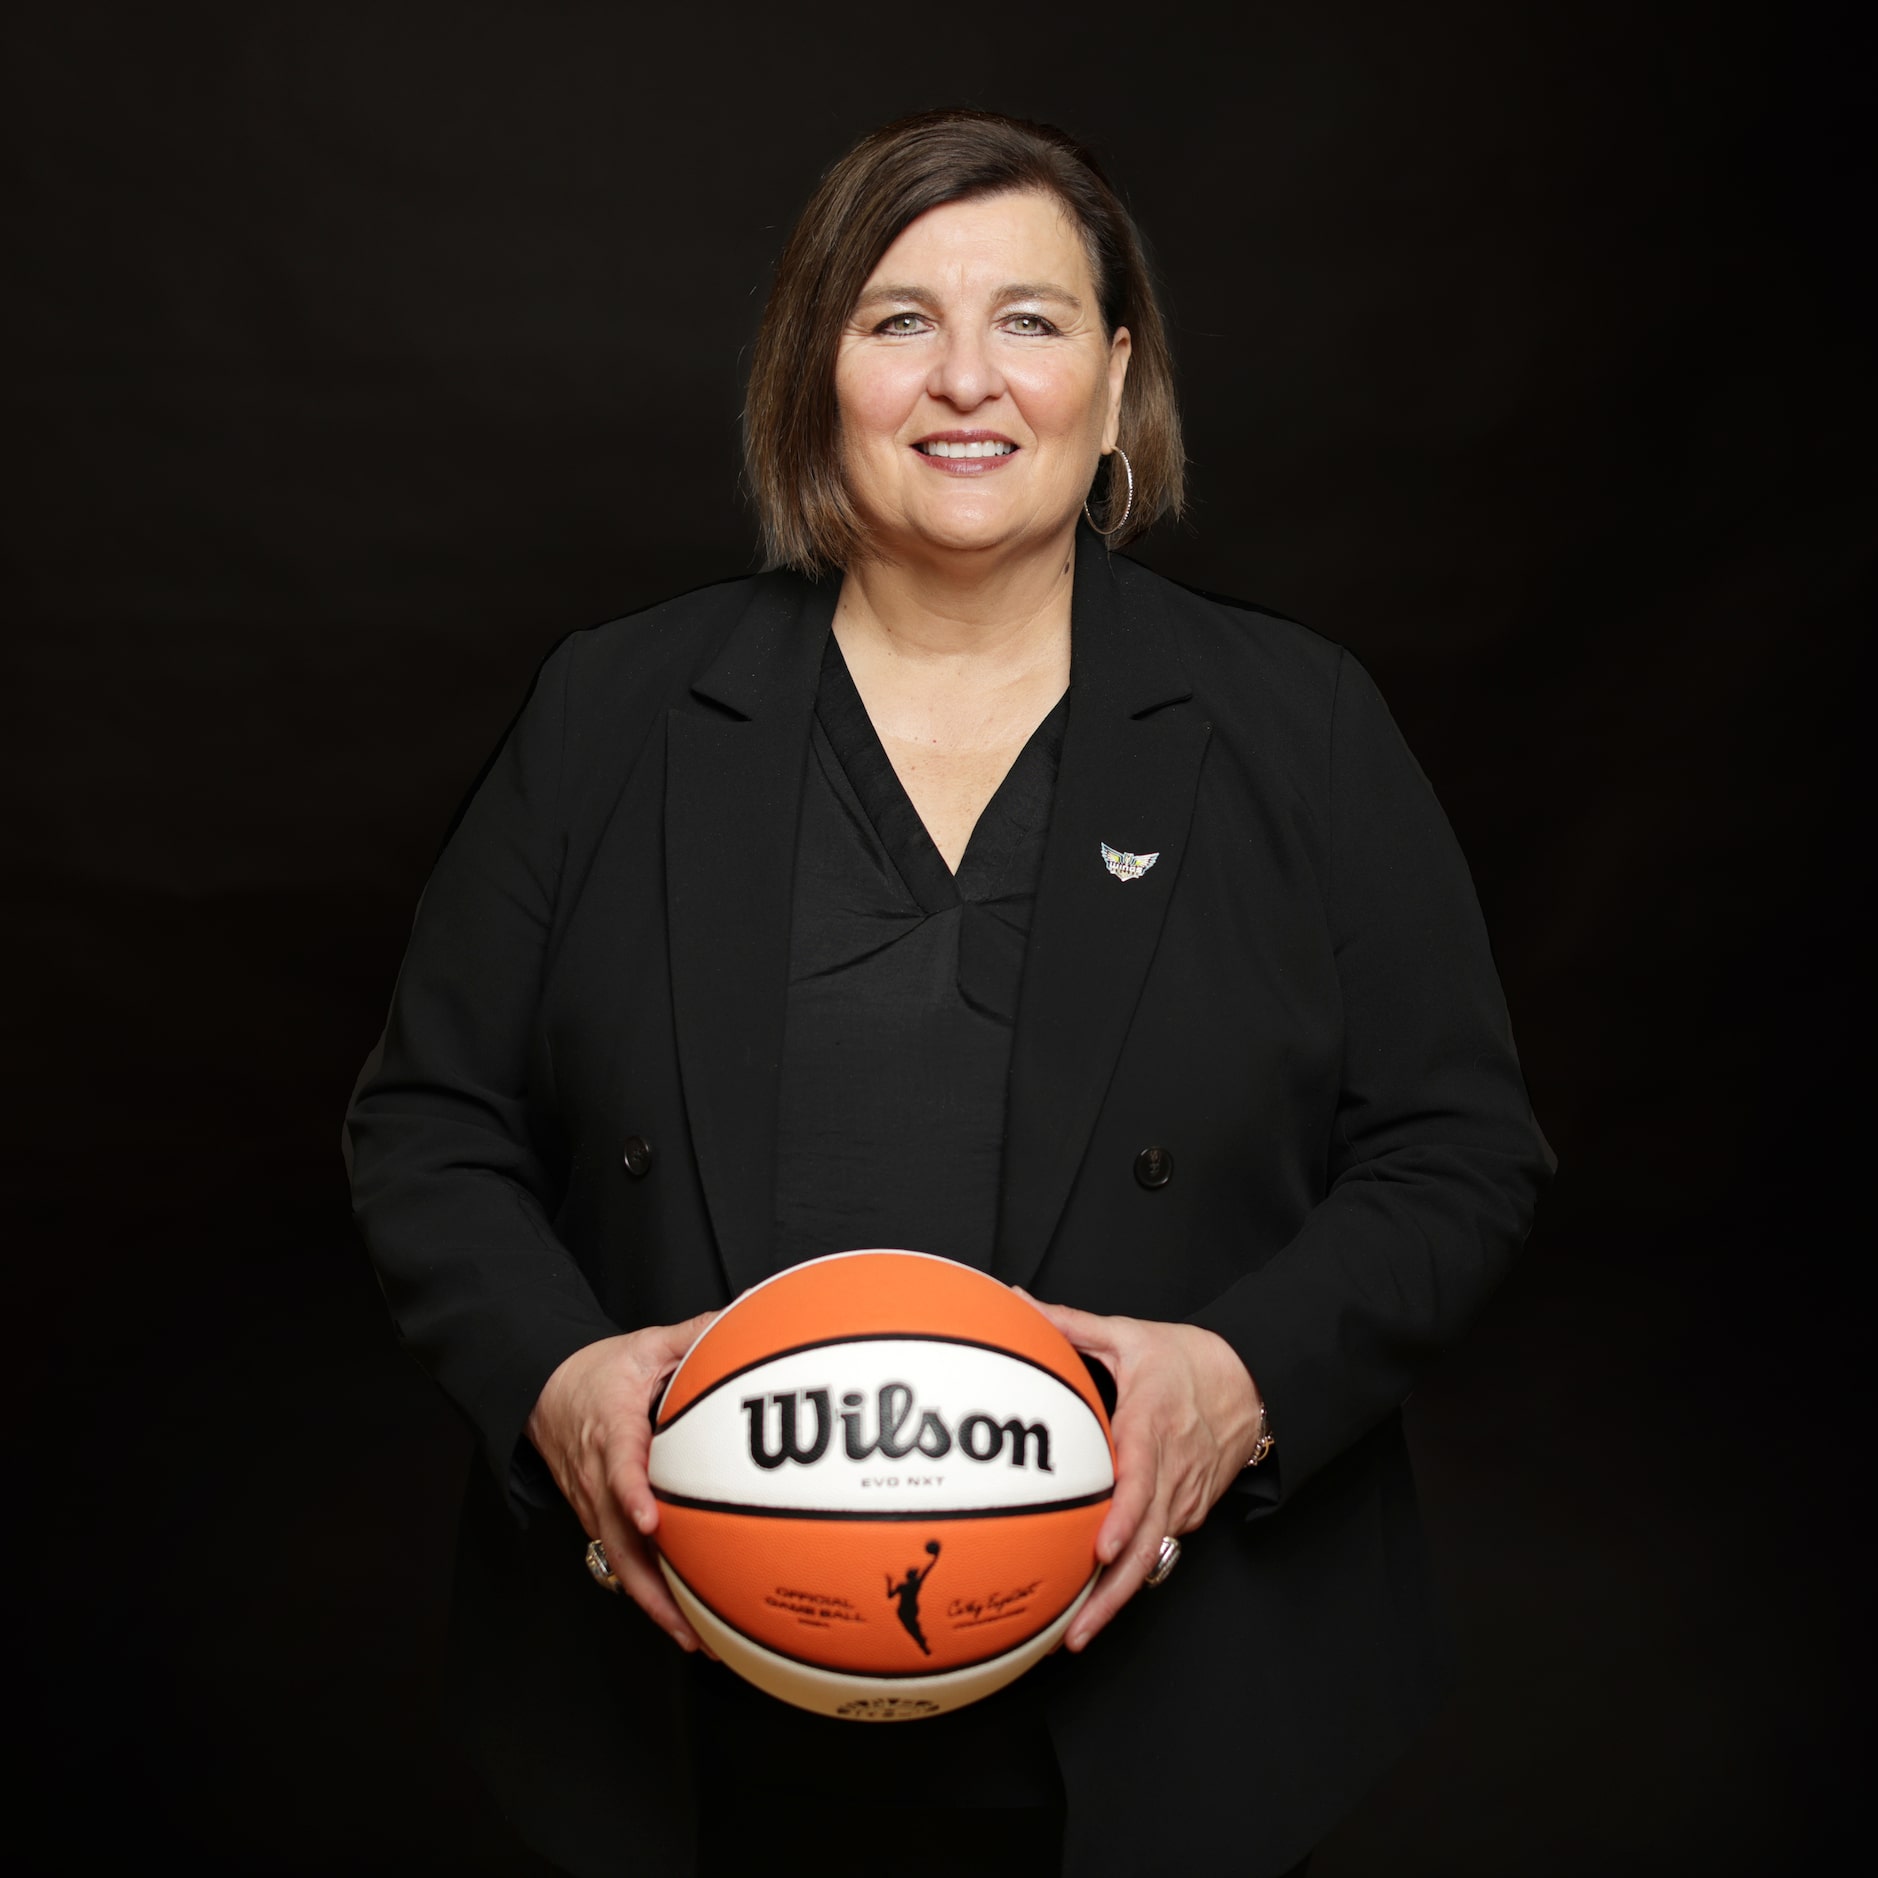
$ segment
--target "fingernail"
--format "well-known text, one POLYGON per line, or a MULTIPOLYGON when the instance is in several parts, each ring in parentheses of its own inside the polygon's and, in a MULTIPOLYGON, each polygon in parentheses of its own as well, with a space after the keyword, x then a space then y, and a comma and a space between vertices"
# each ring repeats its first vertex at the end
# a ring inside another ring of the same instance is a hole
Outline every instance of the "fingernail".
POLYGON ((650 1533, 657 1525, 657 1515, 655 1510, 648 1508, 639 1510, 634 1516, 634 1524, 641 1533, 650 1533))

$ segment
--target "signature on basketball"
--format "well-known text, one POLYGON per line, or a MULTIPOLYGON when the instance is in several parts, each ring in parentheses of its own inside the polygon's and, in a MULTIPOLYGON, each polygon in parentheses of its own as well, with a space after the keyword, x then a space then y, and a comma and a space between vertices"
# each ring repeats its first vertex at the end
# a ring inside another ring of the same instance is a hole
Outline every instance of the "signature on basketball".
POLYGON ((1041 1587, 1042 1581, 1036 1580, 1006 1591, 989 1592, 982 1597, 954 1597, 948 1603, 945 1614, 960 1628, 997 1621, 1001 1617, 1016 1616, 1041 1587))
MULTIPOLYGON (((864 1397, 858 1391, 843 1394, 840 1416, 843 1452, 856 1462, 875 1454, 896 1460, 916 1451, 934 1461, 954 1451, 972 1461, 986 1465, 1008 1451, 1010 1466, 1024 1468, 1033 1454, 1039 1471, 1053 1472, 1048 1423, 1010 1418, 1001 1420, 982 1412, 967 1413, 954 1425, 938 1410, 918 1406, 911 1386, 891 1381, 878 1389, 871 1426, 864 1397)), ((812 1466, 828 1453, 837 1422, 827 1387, 744 1397, 740 1405, 748 1418, 750 1458, 759 1467, 770 1471, 787 1463, 812 1466)))

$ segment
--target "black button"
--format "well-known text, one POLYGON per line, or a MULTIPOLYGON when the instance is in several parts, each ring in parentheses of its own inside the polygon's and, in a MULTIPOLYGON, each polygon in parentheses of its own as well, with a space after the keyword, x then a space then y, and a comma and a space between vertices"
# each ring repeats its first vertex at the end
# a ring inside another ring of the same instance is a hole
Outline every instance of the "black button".
POLYGON ((1164 1187, 1171 1179, 1173 1168, 1173 1157, 1169 1151, 1159 1146, 1148 1146, 1135 1157, 1134 1168, 1135 1179, 1143 1188, 1152 1190, 1164 1187))
POLYGON ((645 1139, 637 1135, 627 1137, 623 1147, 623 1163, 629 1174, 636 1178, 643 1177, 649 1170, 651 1163, 651 1147, 645 1139))

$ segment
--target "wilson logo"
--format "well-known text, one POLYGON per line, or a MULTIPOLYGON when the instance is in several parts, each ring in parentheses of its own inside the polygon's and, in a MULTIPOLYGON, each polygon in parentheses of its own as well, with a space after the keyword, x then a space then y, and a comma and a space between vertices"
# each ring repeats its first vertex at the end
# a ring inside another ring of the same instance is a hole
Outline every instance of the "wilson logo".
POLYGON ((843 1453, 855 1462, 877 1455, 895 1461, 916 1452, 933 1461, 955 1452, 975 1462, 987 1465, 1007 1453, 1010 1466, 1025 1468, 1033 1457, 1039 1471, 1052 1472, 1049 1426, 1042 1421, 1002 1420, 981 1412, 968 1413, 953 1425, 938 1411, 917 1406, 911 1386, 892 1381, 878 1388, 871 1419, 862 1393, 843 1393, 838 1419, 832 1408, 829 1388, 815 1388, 751 1396, 740 1402, 748 1422, 749 1457, 761 1469, 774 1470, 788 1463, 815 1465, 828 1453, 839 1419, 843 1453))

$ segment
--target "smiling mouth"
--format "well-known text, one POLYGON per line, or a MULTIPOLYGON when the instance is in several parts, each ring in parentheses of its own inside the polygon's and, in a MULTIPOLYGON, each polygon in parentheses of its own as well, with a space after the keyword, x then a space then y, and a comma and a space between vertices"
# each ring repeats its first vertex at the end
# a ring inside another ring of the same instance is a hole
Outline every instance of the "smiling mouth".
POLYGON ((954 441, 942 439, 929 439, 913 445, 916 451, 927 456, 951 460, 996 458, 1014 454, 1018 446, 1006 440, 984 440, 954 441))

